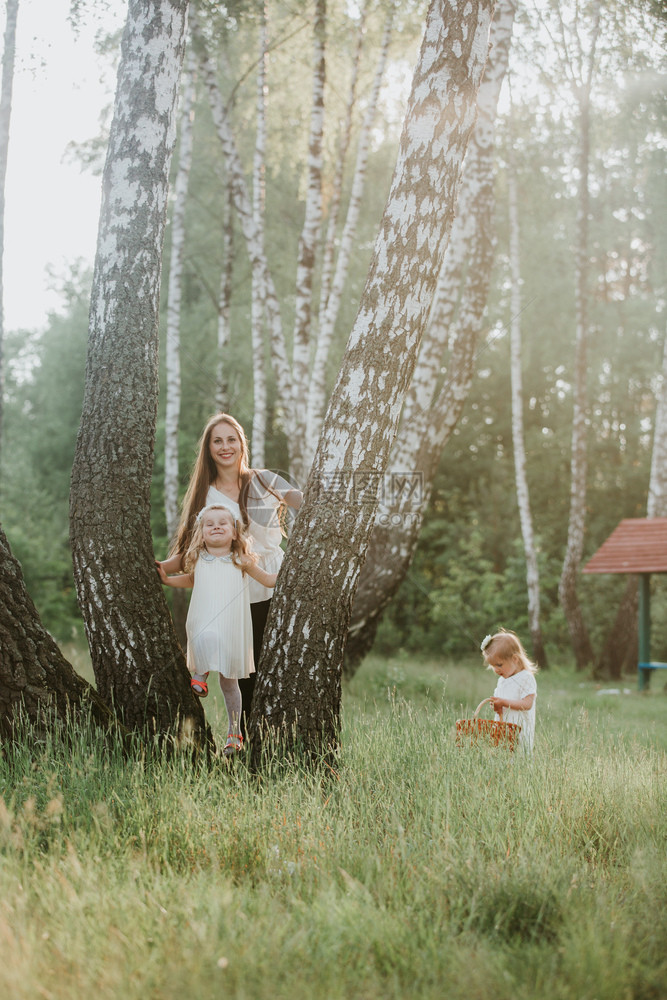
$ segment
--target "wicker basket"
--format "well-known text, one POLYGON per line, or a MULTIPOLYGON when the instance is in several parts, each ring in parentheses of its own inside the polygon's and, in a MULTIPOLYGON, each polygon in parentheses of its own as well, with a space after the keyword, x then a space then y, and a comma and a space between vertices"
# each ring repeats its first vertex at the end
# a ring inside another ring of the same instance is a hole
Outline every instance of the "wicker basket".
POLYGON ((478 715, 483 705, 491 701, 490 697, 480 703, 475 711, 472 719, 461 719, 456 721, 456 745, 460 747, 476 745, 483 745, 495 747, 502 747, 513 751, 517 743, 521 727, 517 724, 494 720, 479 719, 478 715))

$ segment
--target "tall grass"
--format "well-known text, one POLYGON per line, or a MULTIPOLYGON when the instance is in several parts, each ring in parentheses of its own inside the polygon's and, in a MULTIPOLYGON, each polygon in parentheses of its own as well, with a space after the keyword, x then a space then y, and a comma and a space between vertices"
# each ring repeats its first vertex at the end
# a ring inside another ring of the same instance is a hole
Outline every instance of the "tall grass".
MULTIPOLYGON (((126 757, 92 731, 71 734, 69 743, 24 741, 0 760, 0 995, 16 1000, 94 996, 96 1000, 175 997, 286 998, 549 998, 657 1000, 667 995, 667 834, 664 693, 606 696, 566 671, 539 675, 538 730, 534 756, 456 750, 451 729, 457 716, 468 715, 494 682, 481 668, 371 659, 345 691, 343 744, 337 768, 314 772, 293 763, 253 776, 241 762, 194 766, 185 758, 126 757)), ((222 730, 222 700, 208 698, 212 724, 222 730)))

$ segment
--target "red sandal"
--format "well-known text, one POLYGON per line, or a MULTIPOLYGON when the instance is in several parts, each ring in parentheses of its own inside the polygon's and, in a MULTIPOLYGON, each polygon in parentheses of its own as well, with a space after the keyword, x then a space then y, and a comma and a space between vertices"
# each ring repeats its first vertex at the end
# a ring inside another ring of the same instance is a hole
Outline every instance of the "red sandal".
POLYGON ((192 690, 194 694, 201 698, 205 698, 208 694, 208 688, 207 684, 205 680, 199 680, 192 678, 190 682, 192 690))
POLYGON ((232 756, 242 750, 243 744, 243 736, 240 734, 230 734, 227 739, 223 752, 224 756, 232 756))

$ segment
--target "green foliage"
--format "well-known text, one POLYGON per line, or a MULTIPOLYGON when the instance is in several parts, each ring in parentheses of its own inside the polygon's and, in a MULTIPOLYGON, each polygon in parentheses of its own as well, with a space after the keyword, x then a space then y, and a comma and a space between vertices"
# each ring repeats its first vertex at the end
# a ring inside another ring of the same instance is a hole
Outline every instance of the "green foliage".
MULTIPOLYGON (((481 664, 372 659, 344 692, 343 746, 336 769, 309 770, 297 763, 253 776, 241 761, 197 766, 184 756, 127 755, 95 731, 72 731, 67 746, 54 739, 39 743, 29 731, 0 758, 0 886, 6 912, 0 922, 9 946, 0 970, 0 992, 20 1000, 47 992, 54 1000, 85 995, 174 998, 183 996, 374 998, 486 998, 492 990, 500 999, 662 997, 667 986, 664 938, 667 930, 664 694, 606 696, 558 666, 539 678, 537 745, 532 759, 456 750, 452 730, 456 717, 467 716, 492 682, 481 664)), ((222 698, 207 706, 216 733, 222 732, 222 698)))

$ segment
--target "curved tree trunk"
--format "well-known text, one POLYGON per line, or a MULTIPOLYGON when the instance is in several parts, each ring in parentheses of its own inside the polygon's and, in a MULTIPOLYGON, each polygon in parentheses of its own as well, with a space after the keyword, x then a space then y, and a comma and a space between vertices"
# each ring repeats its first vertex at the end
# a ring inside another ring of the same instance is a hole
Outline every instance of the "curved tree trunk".
POLYGON ((347 676, 352 676, 373 644, 380 618, 408 573, 418 542, 423 514, 426 509, 440 456, 461 415, 472 382, 477 341, 487 300, 495 249, 493 237, 494 187, 494 121, 501 84, 507 67, 515 7, 513 0, 501 0, 491 30, 491 48, 478 98, 479 115, 464 164, 462 185, 451 239, 442 267, 428 325, 401 418, 401 430, 393 445, 385 487, 385 502, 381 505, 354 599, 344 667, 347 676), (445 383, 438 389, 443 352, 448 342, 453 342, 445 383), (461 300, 455 332, 453 322, 459 296, 461 300))
POLYGON ((64 657, 51 635, 44 629, 35 606, 26 589, 20 565, 11 552, 8 541, 0 527, 0 740, 10 739, 19 712, 39 729, 55 719, 64 722, 80 714, 105 727, 115 726, 113 714, 94 689, 78 675, 64 657))
POLYGON ((401 139, 399 156, 364 292, 326 417, 304 499, 278 581, 267 626, 249 727, 254 761, 260 758, 263 738, 278 735, 287 749, 300 745, 313 754, 327 753, 338 744, 342 658, 357 577, 366 552, 378 502, 378 486, 384 476, 403 401, 416 360, 453 218, 461 166, 476 114, 475 102, 486 58, 493 0, 472 0, 463 8, 452 0, 432 0, 401 139))
POLYGON ((150 491, 158 392, 158 317, 161 263, 166 218, 169 169, 175 138, 175 114, 185 37, 187 0, 159 0, 147 6, 142 0, 131 0, 123 38, 114 112, 103 178, 103 195, 92 293, 84 402, 73 467, 70 506, 70 530, 77 595, 85 623, 99 694, 114 707, 128 728, 148 728, 163 735, 178 723, 203 743, 207 731, 201 706, 192 694, 182 651, 177 641, 155 567, 150 530, 150 491))

